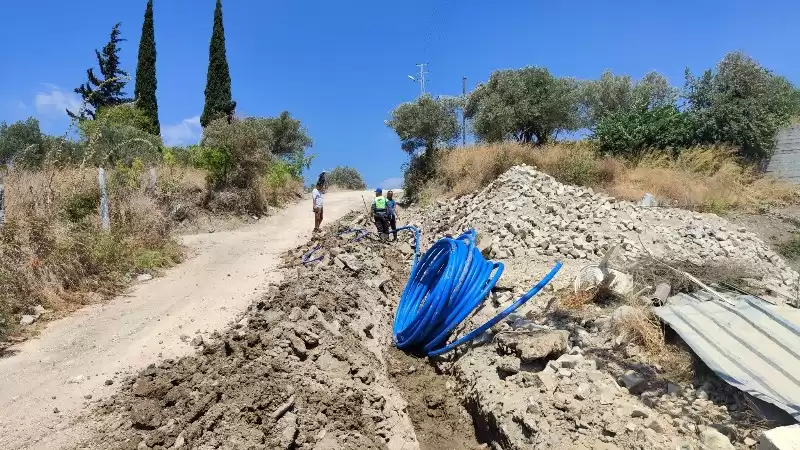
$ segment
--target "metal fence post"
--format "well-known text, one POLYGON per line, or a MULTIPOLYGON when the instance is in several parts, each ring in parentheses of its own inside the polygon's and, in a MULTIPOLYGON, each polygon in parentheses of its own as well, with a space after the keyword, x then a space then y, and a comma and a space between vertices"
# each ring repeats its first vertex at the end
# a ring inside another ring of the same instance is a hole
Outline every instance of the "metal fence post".
POLYGON ((104 168, 100 167, 98 170, 98 180, 100 192, 100 207, 101 225, 102 229, 107 231, 110 230, 109 203, 106 190, 105 173, 104 168))

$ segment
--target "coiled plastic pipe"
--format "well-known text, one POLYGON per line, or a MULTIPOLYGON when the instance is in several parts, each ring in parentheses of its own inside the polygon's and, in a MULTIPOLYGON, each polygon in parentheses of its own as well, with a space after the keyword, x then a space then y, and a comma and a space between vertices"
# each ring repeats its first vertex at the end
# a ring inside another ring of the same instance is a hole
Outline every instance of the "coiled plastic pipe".
POLYGON ((401 350, 431 356, 443 354, 475 338, 507 316, 536 294, 553 279, 562 266, 562 262, 557 262, 550 272, 529 291, 502 312, 472 331, 448 344, 448 339, 457 326, 469 316, 484 300, 501 276, 504 269, 503 263, 485 260, 475 244, 476 232, 471 229, 454 239, 449 237, 439 239, 418 261, 416 256, 419 244, 419 231, 415 229, 417 234, 417 248, 415 252, 415 263, 398 305, 393 328, 395 343, 401 350))

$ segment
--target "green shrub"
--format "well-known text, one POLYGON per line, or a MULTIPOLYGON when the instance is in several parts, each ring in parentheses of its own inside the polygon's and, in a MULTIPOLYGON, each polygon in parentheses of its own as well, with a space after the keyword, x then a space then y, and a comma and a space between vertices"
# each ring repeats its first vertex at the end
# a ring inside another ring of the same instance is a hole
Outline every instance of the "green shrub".
POLYGON ((346 189, 355 190, 361 190, 366 189, 366 184, 357 169, 346 166, 338 166, 326 174, 326 180, 329 185, 336 186, 346 189))
POLYGON ((97 212, 100 199, 99 192, 82 192, 76 194, 67 200, 63 212, 65 219, 72 223, 77 223, 81 222, 87 217, 97 212))

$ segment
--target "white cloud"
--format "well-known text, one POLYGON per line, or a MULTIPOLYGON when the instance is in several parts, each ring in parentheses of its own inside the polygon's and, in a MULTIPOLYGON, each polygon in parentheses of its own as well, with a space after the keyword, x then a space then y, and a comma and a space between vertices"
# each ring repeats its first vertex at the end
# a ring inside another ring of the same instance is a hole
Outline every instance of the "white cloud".
POLYGON ((81 108, 81 100, 79 96, 72 92, 66 92, 62 90, 57 86, 52 84, 43 84, 49 91, 37 93, 34 101, 36 110, 39 114, 47 116, 56 116, 65 115, 66 110, 77 111, 81 108))
POLYGON ((397 177, 387 178, 381 182, 380 187, 385 190, 390 189, 398 189, 402 188, 403 182, 403 178, 397 177))
POLYGON ((172 125, 165 125, 161 127, 162 135, 165 145, 170 146, 196 144, 200 139, 202 135, 202 128, 200 124, 200 116, 195 116, 190 118, 184 119, 179 123, 172 125))

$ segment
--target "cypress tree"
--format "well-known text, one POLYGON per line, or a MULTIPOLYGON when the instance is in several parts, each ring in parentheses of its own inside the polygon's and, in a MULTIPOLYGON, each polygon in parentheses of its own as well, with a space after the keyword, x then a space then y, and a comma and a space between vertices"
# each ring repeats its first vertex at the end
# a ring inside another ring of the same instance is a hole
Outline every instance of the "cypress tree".
POLYGON ((211 121, 225 116, 231 121, 236 104, 232 99, 231 84, 231 79, 226 54, 221 0, 217 0, 214 16, 214 23, 209 52, 209 62, 205 92, 205 103, 200 122, 203 127, 207 126, 211 121))
POLYGON ((126 40, 120 37, 121 33, 119 29, 121 23, 117 23, 112 29, 109 42, 103 47, 102 52, 95 50, 97 61, 103 79, 99 79, 94 73, 93 68, 87 70, 88 81, 73 91, 80 95, 85 103, 93 107, 95 109, 77 113, 67 111, 70 117, 84 119, 89 118, 94 119, 96 111, 102 107, 119 105, 128 101, 123 90, 127 82, 124 78, 129 74, 120 68, 119 49, 118 44, 126 40))
POLYGON ((158 107, 156 95, 157 84, 156 71, 156 49, 154 35, 153 6, 153 0, 148 0, 146 8, 139 48, 134 95, 136 99, 136 106, 145 112, 151 122, 147 130, 150 134, 160 135, 160 125, 158 117, 158 107))

